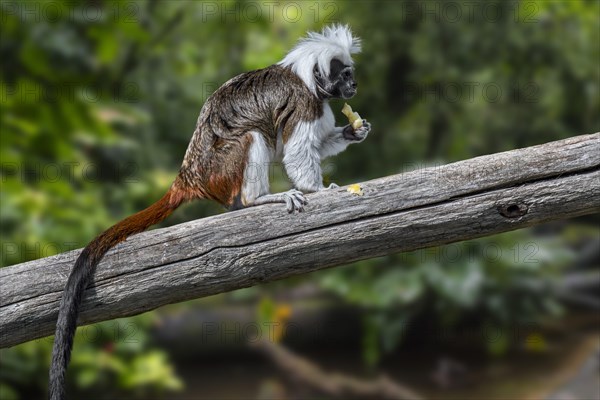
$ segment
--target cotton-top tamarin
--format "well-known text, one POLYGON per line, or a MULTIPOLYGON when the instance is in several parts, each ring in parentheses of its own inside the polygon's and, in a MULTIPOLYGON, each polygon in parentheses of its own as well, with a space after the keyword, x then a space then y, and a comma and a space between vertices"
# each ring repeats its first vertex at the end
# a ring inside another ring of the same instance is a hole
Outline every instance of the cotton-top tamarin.
POLYGON ((271 203, 285 203, 289 212, 302 211, 307 202, 303 193, 324 190, 320 161, 341 152, 350 144, 364 140, 370 131, 370 125, 366 120, 357 130, 350 125, 337 128, 328 100, 334 98, 349 99, 357 93, 357 84, 354 79, 352 54, 360 52, 360 40, 354 37, 347 26, 336 25, 324 28, 321 33, 310 32, 277 64, 237 76, 229 80, 209 97, 202 109, 178 175, 166 194, 154 204, 114 225, 90 242, 80 254, 68 279, 60 305, 51 362, 49 392, 50 400, 63 400, 65 396, 65 375, 71 352, 81 300, 98 263, 110 249, 130 236, 138 233, 163 220, 184 202, 196 199, 212 199, 231 209, 271 203), (281 160, 295 189, 273 195, 269 191, 268 167, 274 160, 281 160))

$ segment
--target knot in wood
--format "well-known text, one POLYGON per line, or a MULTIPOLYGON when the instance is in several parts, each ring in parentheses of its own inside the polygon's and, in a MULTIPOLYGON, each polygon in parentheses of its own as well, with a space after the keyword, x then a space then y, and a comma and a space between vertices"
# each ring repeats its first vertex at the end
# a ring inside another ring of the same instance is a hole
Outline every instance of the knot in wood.
POLYGON ((498 206, 498 211, 503 217, 510 218, 516 218, 524 216, 528 211, 528 206, 523 203, 510 203, 512 204, 502 205, 498 206))

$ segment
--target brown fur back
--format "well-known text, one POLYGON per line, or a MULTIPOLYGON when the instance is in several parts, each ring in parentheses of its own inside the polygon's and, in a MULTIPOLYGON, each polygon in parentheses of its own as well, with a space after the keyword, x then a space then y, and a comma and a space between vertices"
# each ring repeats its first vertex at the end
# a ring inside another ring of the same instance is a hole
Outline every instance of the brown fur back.
POLYGON ((288 68, 276 65, 245 73, 231 79, 218 89, 206 102, 200 114, 195 131, 188 148, 178 178, 187 189, 196 196, 215 200, 226 206, 230 207, 241 190, 247 153, 252 140, 250 132, 258 132, 263 135, 268 146, 274 150, 277 142, 277 134, 281 132, 283 143, 287 142, 296 125, 301 121, 310 121, 321 117, 323 104, 308 88, 301 79, 288 68))

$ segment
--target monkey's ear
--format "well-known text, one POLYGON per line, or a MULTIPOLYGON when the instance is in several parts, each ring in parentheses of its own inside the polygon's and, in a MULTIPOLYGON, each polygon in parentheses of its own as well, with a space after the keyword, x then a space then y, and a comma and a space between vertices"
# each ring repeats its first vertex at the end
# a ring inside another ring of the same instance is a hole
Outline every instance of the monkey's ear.
POLYGON ((322 75, 317 65, 315 65, 313 69, 313 73, 315 77, 320 78, 322 78, 322 75))

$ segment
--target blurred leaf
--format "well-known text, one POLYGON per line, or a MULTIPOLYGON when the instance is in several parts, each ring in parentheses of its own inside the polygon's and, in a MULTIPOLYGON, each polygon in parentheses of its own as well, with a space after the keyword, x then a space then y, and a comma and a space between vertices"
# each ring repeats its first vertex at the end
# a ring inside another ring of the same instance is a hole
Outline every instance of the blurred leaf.
POLYGON ((20 399, 20 397, 17 392, 8 385, 1 382, 0 383, 0 399, 5 400, 16 400, 20 399))
POLYGON ((77 375, 77 383, 79 387, 84 388, 88 388, 97 382, 99 377, 99 371, 95 369, 81 369, 77 375))
POLYGON ((491 324, 486 332, 489 332, 489 335, 485 335, 485 341, 489 354, 498 357, 504 356, 510 348, 510 338, 508 334, 506 329, 491 324))

